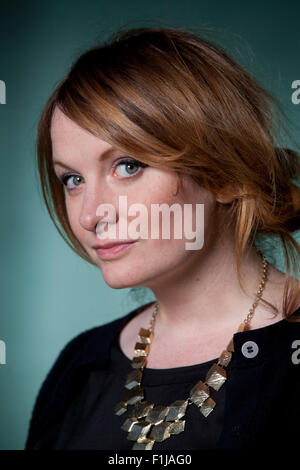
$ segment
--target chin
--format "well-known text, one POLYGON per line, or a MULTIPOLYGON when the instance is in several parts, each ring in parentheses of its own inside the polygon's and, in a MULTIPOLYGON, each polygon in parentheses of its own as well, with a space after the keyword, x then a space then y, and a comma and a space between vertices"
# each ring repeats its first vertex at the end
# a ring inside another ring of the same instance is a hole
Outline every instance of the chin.
POLYGON ((145 276, 139 275, 134 273, 134 269, 126 268, 128 269, 121 269, 117 266, 113 267, 112 265, 110 265, 100 267, 104 281, 110 287, 114 289, 119 289, 143 286, 143 282, 147 282, 145 276))
POLYGON ((127 280, 115 279, 108 279, 104 277, 103 278, 104 280, 107 285, 113 289, 123 289, 133 287, 135 287, 135 285, 127 284, 129 283, 125 281, 127 280))

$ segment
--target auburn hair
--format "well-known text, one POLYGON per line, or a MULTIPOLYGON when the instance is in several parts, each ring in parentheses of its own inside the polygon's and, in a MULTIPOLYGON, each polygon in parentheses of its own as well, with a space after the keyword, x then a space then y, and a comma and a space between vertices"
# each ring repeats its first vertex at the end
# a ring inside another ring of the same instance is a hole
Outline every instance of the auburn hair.
POLYGON ((120 150, 149 165, 172 170, 188 175, 215 195, 224 193, 233 200, 226 205, 227 221, 235 231, 235 256, 239 282, 243 284, 240 268, 243 255, 258 234, 275 235, 280 241, 285 258, 286 276, 282 308, 287 320, 298 305, 300 292, 299 270, 300 248, 292 233, 300 228, 300 189, 292 180, 300 176, 299 154, 280 144, 276 127, 280 121, 276 108, 279 102, 219 46, 186 28, 136 28, 115 33, 109 39, 85 52, 75 61, 69 72, 57 86, 47 102, 39 121, 37 141, 37 159, 43 198, 51 218, 62 237, 76 253, 91 264, 95 264, 72 232, 66 211, 64 190, 54 171, 52 161, 51 122, 54 109, 57 107, 80 126, 120 150))

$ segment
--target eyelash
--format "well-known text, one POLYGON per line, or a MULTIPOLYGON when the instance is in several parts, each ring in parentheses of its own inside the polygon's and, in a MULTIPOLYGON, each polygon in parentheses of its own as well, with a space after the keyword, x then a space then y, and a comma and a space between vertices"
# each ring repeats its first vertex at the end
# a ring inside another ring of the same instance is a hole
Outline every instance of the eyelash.
MULTIPOLYGON (((130 158, 126 158, 128 159, 119 160, 113 164, 113 168, 117 168, 120 165, 133 164, 141 168, 144 168, 150 166, 146 164, 137 160, 130 158)), ((67 183, 69 178, 73 177, 78 176, 78 175, 71 173, 67 173, 62 175, 59 179, 62 184, 66 187, 68 191, 71 191, 76 188, 67 188, 67 183)), ((139 173, 138 172, 138 171, 131 176, 125 177, 127 179, 132 177, 139 173)))

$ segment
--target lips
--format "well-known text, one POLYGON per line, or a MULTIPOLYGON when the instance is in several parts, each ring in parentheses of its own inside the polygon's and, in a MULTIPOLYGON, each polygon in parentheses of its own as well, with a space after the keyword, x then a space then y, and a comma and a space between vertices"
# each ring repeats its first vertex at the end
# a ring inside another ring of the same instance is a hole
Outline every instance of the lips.
POLYGON ((98 256, 103 259, 111 259, 119 257, 126 251, 132 247, 136 242, 137 241, 131 241, 129 242, 121 242, 109 243, 100 245, 98 244, 94 246, 95 249, 98 256))
POLYGON ((115 246, 119 246, 125 244, 134 243, 135 241, 136 240, 132 240, 130 241, 120 241, 103 244, 96 244, 92 246, 92 248, 97 249, 106 249, 111 248, 115 246))

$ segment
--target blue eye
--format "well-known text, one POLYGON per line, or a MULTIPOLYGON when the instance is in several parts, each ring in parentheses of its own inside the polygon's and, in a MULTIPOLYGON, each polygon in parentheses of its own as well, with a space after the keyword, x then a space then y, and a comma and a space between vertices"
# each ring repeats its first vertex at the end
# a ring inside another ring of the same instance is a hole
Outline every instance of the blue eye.
POLYGON ((134 159, 124 159, 115 163, 114 167, 119 168, 124 168, 125 173, 121 174, 121 176, 130 176, 134 175, 138 172, 139 168, 144 168, 148 166, 148 165, 142 162, 138 161, 134 159))
POLYGON ((68 186, 68 182, 69 180, 73 180, 73 184, 75 184, 75 188, 79 186, 80 185, 80 181, 79 184, 78 184, 74 183, 76 177, 77 179, 77 183, 78 183, 78 179, 81 179, 82 177, 78 175, 70 174, 66 174, 61 177, 61 183, 62 181, 63 185, 67 187, 67 189, 74 189, 74 187, 72 187, 68 186))
MULTIPOLYGON (((123 169, 119 174, 119 176, 127 178, 133 176, 138 173, 139 169, 147 167, 148 165, 135 159, 131 159, 127 158, 127 159, 120 160, 114 163, 113 168, 116 168, 116 170, 123 169)), ((80 186, 84 180, 82 176, 74 174, 68 173, 62 175, 59 179, 61 183, 65 186, 68 191, 72 191, 80 186)))

